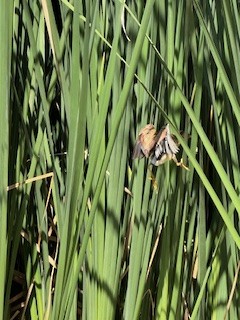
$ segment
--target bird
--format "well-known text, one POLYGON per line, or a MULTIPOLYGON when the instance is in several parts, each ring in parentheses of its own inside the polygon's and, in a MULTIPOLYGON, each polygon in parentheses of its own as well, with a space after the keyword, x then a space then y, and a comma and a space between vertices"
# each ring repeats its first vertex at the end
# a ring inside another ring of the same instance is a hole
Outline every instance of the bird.
POLYGON ((155 166, 159 166, 168 161, 173 160, 177 166, 180 166, 188 170, 188 168, 184 165, 182 159, 181 159, 180 163, 177 159, 176 155, 179 151, 178 142, 175 136, 172 134, 170 132, 169 124, 167 124, 161 128, 158 133, 156 129, 153 124, 148 124, 140 130, 133 152, 133 159, 146 157, 151 159, 151 163, 155 166))

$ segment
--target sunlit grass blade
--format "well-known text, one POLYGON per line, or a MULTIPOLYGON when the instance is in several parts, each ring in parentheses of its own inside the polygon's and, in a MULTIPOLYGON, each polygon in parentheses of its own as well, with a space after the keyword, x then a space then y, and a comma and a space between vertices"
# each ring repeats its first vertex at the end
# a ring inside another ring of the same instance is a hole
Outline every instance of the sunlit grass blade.
POLYGON ((0 110, 1 114, 0 125, 0 160, 1 164, 0 173, 1 178, 0 187, 0 254, 1 272, 0 289, 2 293, 0 300, 0 318, 4 319, 4 305, 6 304, 5 297, 5 285, 7 277, 7 271, 8 267, 7 264, 8 238, 7 227, 8 223, 7 216, 7 203, 8 199, 7 195, 8 175, 8 168, 9 136, 9 123, 10 101, 10 72, 11 68, 12 34, 13 8, 12 2, 4 2, 1 7, 0 18, 0 40, 2 44, 0 50, 1 57, 0 66, 0 110))

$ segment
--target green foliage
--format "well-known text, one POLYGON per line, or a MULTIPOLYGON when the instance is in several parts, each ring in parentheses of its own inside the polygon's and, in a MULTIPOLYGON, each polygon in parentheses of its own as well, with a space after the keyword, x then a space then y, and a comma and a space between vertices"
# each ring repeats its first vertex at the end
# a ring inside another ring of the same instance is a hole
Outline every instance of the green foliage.
POLYGON ((0 293, 0 319, 126 319, 240 319, 239 283, 238 278, 240 266, 239 253, 240 244, 239 225, 240 203, 239 199, 240 179, 239 165, 240 83, 240 10, 238 1, 153 1, 56 1, 12 0, 3 2, 0 12, 0 106, 1 110, 0 127, 0 197, 1 201, 0 228, 0 260, 1 266, 0 293), (147 159, 132 160, 132 152, 138 132, 148 123, 153 123, 158 129, 167 122, 179 141, 181 150, 179 156, 189 167, 189 172, 170 161, 156 168, 147 159))

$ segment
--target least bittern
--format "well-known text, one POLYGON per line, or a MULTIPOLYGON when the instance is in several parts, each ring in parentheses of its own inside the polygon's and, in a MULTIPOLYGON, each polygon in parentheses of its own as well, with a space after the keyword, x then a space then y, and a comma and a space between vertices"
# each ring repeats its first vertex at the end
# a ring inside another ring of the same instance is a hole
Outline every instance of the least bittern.
POLYGON ((188 170, 188 168, 183 164, 182 159, 179 163, 176 156, 179 150, 178 143, 176 137, 170 133, 169 124, 166 125, 158 132, 158 134, 153 124, 148 124, 141 130, 138 136, 137 141, 134 148, 133 154, 133 158, 142 158, 145 156, 146 158, 150 157, 152 165, 158 166, 166 162, 166 161, 173 160, 177 166, 180 166, 188 170))

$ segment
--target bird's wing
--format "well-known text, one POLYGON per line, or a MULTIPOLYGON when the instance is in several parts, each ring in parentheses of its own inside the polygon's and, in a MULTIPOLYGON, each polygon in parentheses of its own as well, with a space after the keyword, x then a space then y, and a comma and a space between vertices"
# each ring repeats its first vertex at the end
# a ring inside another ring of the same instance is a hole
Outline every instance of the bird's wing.
POLYGON ((133 159, 138 158, 146 157, 148 158, 156 144, 155 138, 156 134, 156 130, 154 126, 152 124, 149 124, 144 127, 144 129, 143 127, 139 133, 138 138, 135 145, 133 152, 133 159))

